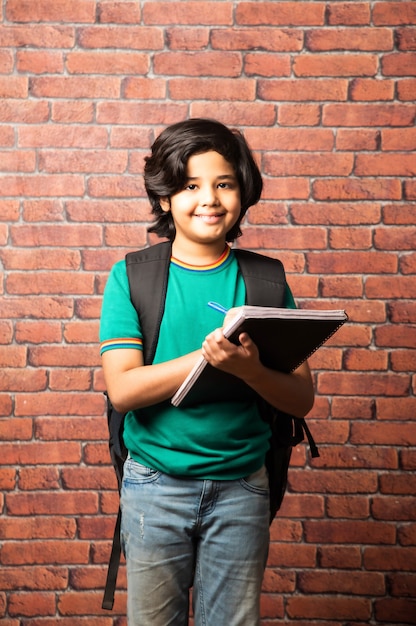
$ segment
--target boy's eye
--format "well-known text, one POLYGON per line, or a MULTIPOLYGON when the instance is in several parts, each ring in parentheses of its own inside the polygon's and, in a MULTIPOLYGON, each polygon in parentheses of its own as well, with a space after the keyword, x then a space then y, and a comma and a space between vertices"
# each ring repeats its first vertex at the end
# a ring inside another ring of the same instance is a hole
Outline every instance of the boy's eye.
POLYGON ((191 190, 191 191, 196 189, 197 188, 196 184, 192 183, 190 183, 186 185, 185 189, 190 190, 191 190))

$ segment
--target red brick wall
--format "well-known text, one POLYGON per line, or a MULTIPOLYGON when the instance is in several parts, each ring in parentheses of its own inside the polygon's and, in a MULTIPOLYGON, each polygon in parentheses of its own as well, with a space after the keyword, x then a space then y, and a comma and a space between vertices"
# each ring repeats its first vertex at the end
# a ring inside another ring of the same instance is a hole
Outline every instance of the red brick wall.
POLYGON ((99 610, 117 499, 115 478, 108 462, 102 379, 97 342, 101 295, 110 266, 127 251, 146 245, 149 214, 141 176, 143 159, 153 138, 165 125, 192 116, 211 116, 243 129, 260 162, 265 179, 264 199, 248 216, 241 245, 284 259, 294 293, 302 306, 346 308, 351 320, 328 345, 311 359, 318 396, 309 420, 322 454, 312 462, 302 444, 294 453, 289 492, 273 529, 262 607, 263 626, 288 622, 295 625, 414 624, 416 577, 416 424, 415 372, 416 360, 416 153, 416 2, 318 1, 189 1, 4 0, 0 28, 0 443, 0 616, 4 626, 105 626, 125 624, 125 574, 122 570, 114 615, 99 610))

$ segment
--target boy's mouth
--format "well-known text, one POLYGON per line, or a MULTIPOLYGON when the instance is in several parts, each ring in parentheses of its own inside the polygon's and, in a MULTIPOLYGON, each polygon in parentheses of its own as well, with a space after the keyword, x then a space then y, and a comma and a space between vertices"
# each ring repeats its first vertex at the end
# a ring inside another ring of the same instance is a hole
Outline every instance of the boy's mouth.
POLYGON ((195 216, 200 219, 207 223, 212 223, 216 222, 220 219, 226 214, 223 213, 212 213, 208 214, 196 214, 195 216))

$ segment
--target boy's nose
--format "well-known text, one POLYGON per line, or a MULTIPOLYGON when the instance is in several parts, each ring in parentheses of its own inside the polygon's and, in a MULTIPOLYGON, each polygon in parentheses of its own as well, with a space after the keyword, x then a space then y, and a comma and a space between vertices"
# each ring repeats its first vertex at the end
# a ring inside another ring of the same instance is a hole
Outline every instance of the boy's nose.
POLYGON ((218 203, 218 198, 216 192, 216 190, 211 188, 203 188, 205 189, 201 189, 201 191, 200 202, 201 206, 216 206, 218 203))

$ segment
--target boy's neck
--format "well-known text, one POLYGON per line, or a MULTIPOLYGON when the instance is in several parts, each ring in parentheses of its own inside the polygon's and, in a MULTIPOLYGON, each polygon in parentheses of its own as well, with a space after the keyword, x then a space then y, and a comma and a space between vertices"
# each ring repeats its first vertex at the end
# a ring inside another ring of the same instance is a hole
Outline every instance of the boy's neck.
POLYGON ((172 246, 172 256, 181 261, 190 265, 199 266, 208 265, 218 260, 223 253, 227 242, 221 240, 217 242, 204 245, 202 244, 189 242, 185 245, 180 244, 174 239, 172 246))

